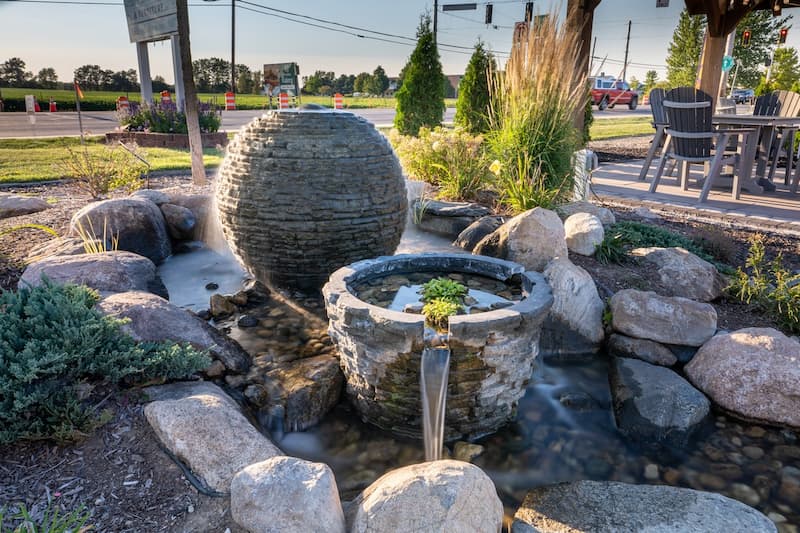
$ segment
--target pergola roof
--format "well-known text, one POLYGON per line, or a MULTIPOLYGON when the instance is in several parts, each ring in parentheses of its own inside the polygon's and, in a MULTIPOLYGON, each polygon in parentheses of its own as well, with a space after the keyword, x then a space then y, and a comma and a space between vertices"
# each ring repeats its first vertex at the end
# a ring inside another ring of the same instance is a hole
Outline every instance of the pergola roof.
POLYGON ((724 37, 736 28, 739 21, 748 13, 753 10, 770 10, 776 15, 780 15, 783 9, 787 8, 800 7, 800 0, 685 0, 685 4, 690 15, 707 15, 708 31, 712 37, 724 37))

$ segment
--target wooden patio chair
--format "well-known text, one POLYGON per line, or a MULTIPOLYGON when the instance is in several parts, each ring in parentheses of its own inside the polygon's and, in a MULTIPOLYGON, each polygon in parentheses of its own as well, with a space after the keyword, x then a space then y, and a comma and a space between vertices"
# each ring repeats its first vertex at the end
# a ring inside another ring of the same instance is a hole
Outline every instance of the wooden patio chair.
MULTIPOLYGON (((754 109, 754 115, 763 115, 783 117, 795 117, 800 116, 800 94, 791 91, 779 90, 760 97, 756 101, 756 105, 754 109)), ((777 127, 773 130, 770 144, 771 148, 769 156, 771 163, 768 179, 772 182, 780 158, 785 156, 786 164, 784 183, 788 185, 794 162, 794 138, 798 128, 777 127)))
POLYGON ((710 167, 702 188, 700 199, 701 203, 706 200, 715 179, 719 177, 723 164, 732 164, 734 168, 734 194, 738 196, 741 185, 738 169, 740 156, 737 152, 726 154, 729 139, 740 135, 745 138, 753 130, 747 129, 715 129, 712 123, 713 109, 713 100, 708 94, 692 87, 680 87, 666 92, 663 102, 669 125, 666 129, 666 139, 661 160, 649 192, 655 192, 659 183, 668 160, 674 160, 680 163, 680 184, 684 190, 688 190, 689 166, 694 163, 708 163, 710 167))
POLYGON ((655 88, 649 92, 649 102, 653 119, 652 124, 656 131, 647 155, 639 175, 639 180, 644 181, 654 158, 659 149, 662 148, 666 137, 665 131, 669 124, 663 104, 664 95, 666 94, 666 90, 659 88, 655 88))

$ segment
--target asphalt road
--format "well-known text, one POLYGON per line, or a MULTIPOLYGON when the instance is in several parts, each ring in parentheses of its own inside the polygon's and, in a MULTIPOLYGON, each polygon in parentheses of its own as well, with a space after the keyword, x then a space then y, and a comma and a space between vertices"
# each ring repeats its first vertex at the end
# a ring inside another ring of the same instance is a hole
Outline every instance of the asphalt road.
MULTIPOLYGON (((69 136, 76 136, 80 134, 77 112, 60 112, 54 113, 42 112, 34 115, 35 123, 31 123, 26 113, 0 113, 0 138, 19 138, 69 136)), ((81 113, 84 133, 98 135, 114 130, 118 125, 113 111, 89 111, 81 113)), ((264 112, 260 110, 244 110, 240 111, 226 111, 222 113, 222 129, 226 131, 235 131, 264 112)), ((362 116, 377 126, 388 126, 394 121, 395 109, 351 109, 354 114, 362 116)), ((650 107, 643 105, 632 111, 625 106, 600 112, 595 109, 594 116, 598 118, 623 118, 637 116, 650 116, 650 107)), ((455 112, 454 108, 447 108, 445 115, 445 122, 452 122, 455 112)))

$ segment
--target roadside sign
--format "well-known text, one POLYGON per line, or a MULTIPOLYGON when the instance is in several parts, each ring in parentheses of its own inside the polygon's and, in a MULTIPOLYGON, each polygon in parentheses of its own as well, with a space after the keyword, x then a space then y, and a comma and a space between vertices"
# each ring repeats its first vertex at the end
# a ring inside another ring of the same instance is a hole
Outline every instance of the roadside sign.
POLYGON ((734 58, 731 56, 726 55, 723 57, 722 64, 722 70, 725 72, 729 71, 734 65, 734 58))
POLYGON ((124 0, 124 5, 128 26, 130 42, 134 43, 141 42, 148 42, 166 39, 177 33, 177 9, 176 0, 124 0))
POLYGON ((29 116, 35 113, 35 99, 34 95, 25 95, 25 102, 26 112, 27 112, 29 116))

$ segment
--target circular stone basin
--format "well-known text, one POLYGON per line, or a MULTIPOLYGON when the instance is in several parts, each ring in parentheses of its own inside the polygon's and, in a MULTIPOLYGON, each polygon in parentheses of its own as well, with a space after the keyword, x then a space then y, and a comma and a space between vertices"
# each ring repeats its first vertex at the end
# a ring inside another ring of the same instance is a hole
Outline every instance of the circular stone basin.
POLYGON ((318 290, 334 270, 357 260, 393 253, 400 240, 406 218, 407 196, 401 167, 387 139, 366 120, 350 113, 313 109, 294 111, 268 112, 242 128, 228 146, 225 159, 220 169, 215 198, 224 235, 235 256, 260 282, 305 290, 318 290))
POLYGON ((541 274, 526 271, 522 265, 483 256, 432 253, 391 256, 357 262, 334 272, 323 290, 329 321, 329 334, 339 351, 350 399, 364 420, 397 434, 419 438, 422 432, 422 415, 419 378, 420 357, 426 344, 426 325, 423 315, 401 312, 373 305, 357 297, 354 287, 394 274, 410 274, 423 272, 473 274, 504 281, 512 278, 519 283, 524 297, 521 301, 505 308, 450 317, 447 340, 451 352, 445 421, 445 434, 448 439, 463 437, 471 438, 491 433, 515 417, 517 404, 530 378, 537 355, 541 326, 553 302, 551 290, 541 274))

